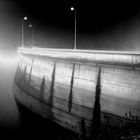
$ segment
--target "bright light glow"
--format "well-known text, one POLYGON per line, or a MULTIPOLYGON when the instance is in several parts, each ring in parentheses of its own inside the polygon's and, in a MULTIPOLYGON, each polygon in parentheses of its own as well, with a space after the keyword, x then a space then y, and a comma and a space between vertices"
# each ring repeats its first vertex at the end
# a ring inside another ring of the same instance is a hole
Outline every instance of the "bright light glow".
POLYGON ((27 20, 27 17, 24 17, 24 20, 27 20))
POLYGON ((3 55, 0 55, 0 63, 5 63, 6 64, 13 63, 17 63, 18 61, 18 57, 16 57, 10 58, 9 56, 9 58, 3 55))
POLYGON ((74 11, 75 10, 74 7, 71 7, 71 11, 74 11))

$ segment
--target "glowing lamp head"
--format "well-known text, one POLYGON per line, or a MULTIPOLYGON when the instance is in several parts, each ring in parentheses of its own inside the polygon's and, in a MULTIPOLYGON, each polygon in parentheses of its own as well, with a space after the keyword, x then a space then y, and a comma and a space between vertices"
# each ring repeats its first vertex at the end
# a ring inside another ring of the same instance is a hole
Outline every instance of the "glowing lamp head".
POLYGON ((74 7, 71 7, 71 11, 74 11, 75 10, 74 7))
POLYGON ((24 20, 27 20, 27 17, 24 17, 24 20))

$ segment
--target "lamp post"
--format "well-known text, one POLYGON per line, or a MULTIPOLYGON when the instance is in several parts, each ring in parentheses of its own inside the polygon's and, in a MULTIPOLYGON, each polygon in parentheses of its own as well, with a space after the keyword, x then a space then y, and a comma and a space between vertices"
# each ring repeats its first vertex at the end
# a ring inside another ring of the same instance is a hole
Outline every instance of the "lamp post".
POLYGON ((29 28, 31 28, 31 46, 33 46, 33 28, 32 24, 29 24, 29 28))
POLYGON ((76 37, 76 9, 73 7, 71 7, 71 11, 74 11, 75 15, 75 21, 74 34, 74 49, 75 51, 77 49, 76 44, 77 46, 76 41, 77 37, 76 39, 77 35, 76 37))
POLYGON ((24 20, 27 20, 27 17, 23 17, 25 18, 22 18, 22 49, 24 46, 24 20))

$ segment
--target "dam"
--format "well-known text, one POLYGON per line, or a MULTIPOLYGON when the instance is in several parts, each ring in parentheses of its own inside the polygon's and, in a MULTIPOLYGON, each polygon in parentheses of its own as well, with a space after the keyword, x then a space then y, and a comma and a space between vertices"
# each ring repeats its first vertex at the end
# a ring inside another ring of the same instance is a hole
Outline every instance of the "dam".
POLYGON ((132 123, 139 122, 140 118, 140 53, 132 52, 106 51, 77 50, 66 49, 34 48, 18 48, 19 62, 15 76, 13 87, 14 94, 17 101, 30 110, 40 115, 45 118, 49 119, 65 128, 73 131, 82 136, 90 137, 97 132, 101 127, 110 126, 118 127, 119 128, 131 122, 132 123))

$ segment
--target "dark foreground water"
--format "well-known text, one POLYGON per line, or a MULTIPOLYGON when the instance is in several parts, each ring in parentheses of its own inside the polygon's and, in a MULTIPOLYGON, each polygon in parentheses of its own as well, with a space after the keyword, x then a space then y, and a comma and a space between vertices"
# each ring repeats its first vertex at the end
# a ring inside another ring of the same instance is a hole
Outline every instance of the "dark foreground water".
POLYGON ((9 126, 3 125, 1 123, 0 131, 0 135, 1 135, 7 138, 7 137, 19 139, 17 138, 26 138, 24 139, 31 138, 41 138, 49 140, 76 140, 80 139, 77 135, 70 131, 65 129, 54 123, 49 120, 43 118, 27 109, 21 105, 22 104, 17 103, 18 111, 19 112, 18 125, 16 126, 11 127, 9 124, 9 126))
POLYGON ((72 132, 63 128, 56 124, 52 122, 51 121, 44 118, 28 110, 20 104, 17 103, 20 115, 19 120, 20 121, 19 128, 16 133, 20 134, 20 135, 25 137, 40 138, 44 138, 50 140, 75 140, 79 139, 77 135, 76 135, 72 132))

